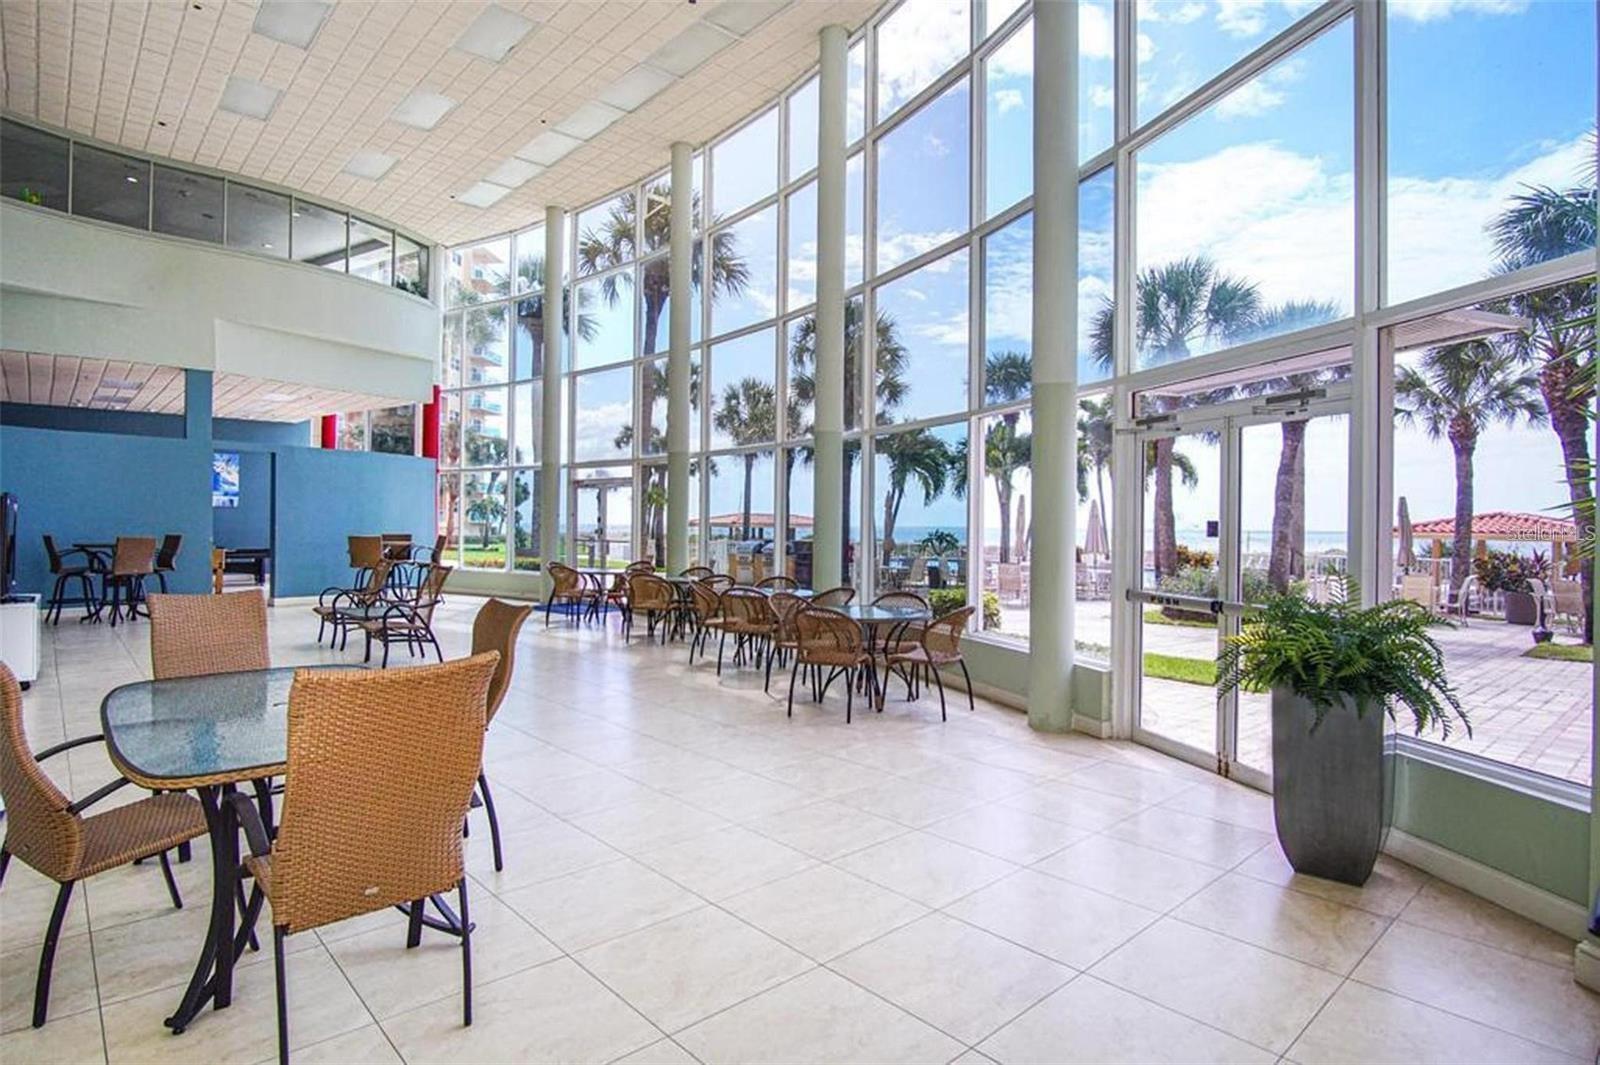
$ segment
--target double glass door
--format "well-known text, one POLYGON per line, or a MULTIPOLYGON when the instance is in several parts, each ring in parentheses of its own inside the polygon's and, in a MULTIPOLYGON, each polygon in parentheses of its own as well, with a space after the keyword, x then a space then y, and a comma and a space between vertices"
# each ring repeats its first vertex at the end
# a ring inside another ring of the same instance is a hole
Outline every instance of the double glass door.
POLYGON ((1130 598, 1136 619, 1133 655, 1134 737, 1168 752, 1263 788, 1271 783, 1270 713, 1266 693, 1233 693, 1218 699, 1215 687, 1215 659, 1224 639, 1238 632, 1249 606, 1278 591, 1318 598, 1339 594, 1337 579, 1348 567, 1348 493, 1349 417, 1341 405, 1323 402, 1280 413, 1239 405, 1207 417, 1203 409, 1137 433, 1144 475, 1141 555, 1130 598))

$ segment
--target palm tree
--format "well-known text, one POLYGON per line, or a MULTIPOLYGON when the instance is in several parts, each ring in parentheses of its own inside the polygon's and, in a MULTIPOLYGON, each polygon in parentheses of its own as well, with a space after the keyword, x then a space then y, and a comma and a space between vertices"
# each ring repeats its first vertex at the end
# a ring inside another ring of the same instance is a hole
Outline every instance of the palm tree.
POLYGON ((949 471, 950 451, 937 436, 923 428, 879 437, 877 453, 888 461, 888 482, 883 505, 882 555, 886 561, 894 550, 894 533, 899 511, 909 484, 914 481, 921 487, 925 505, 930 505, 944 493, 949 471))
POLYGON ((1083 399, 1079 401, 1080 412, 1078 419, 1080 499, 1087 499, 1088 472, 1092 469, 1101 513, 1104 520, 1109 520, 1104 489, 1106 472, 1111 468, 1114 428, 1113 397, 1108 394, 1098 399, 1083 399))
MULTIPOLYGON (((984 383, 986 401, 991 404, 1012 403, 1027 397, 1032 393, 1031 358, 1028 353, 1014 350, 1006 350, 990 354, 986 359, 984 383)), ((1017 412, 1011 412, 1004 416, 1014 425, 1017 419, 1017 412)))
POLYGON ((497 531, 504 517, 505 508, 501 493, 494 490, 498 474, 491 474, 488 488, 484 490, 467 504, 466 513, 467 519, 480 525, 482 535, 481 546, 486 549, 490 546, 491 529, 497 531))
MULTIPOLYGON (((541 372, 544 356, 543 320, 544 316, 543 290, 546 265, 542 256, 527 255, 521 258, 517 264, 517 276, 525 294, 517 299, 515 309, 519 324, 531 343, 530 367, 536 375, 541 372)), ((576 316, 576 330, 578 338, 588 341, 594 339, 599 328, 594 315, 579 310, 576 316)), ((563 334, 571 335, 574 316, 574 303, 572 291, 570 286, 563 291, 563 334)), ((480 298, 476 292, 471 292, 468 303, 477 303, 480 298)))
POLYGON ((1473 455, 1481 432, 1496 423, 1512 426, 1521 418, 1536 426, 1546 420, 1546 410, 1538 395, 1538 376, 1525 370, 1518 356, 1484 340, 1474 340, 1428 349, 1414 366, 1400 367, 1395 376, 1395 413, 1402 424, 1420 426, 1430 439, 1448 439, 1454 453, 1456 490, 1450 588, 1454 597, 1470 571, 1473 510, 1473 455))
MULTIPOLYGON (((999 516, 999 561, 1008 563, 1012 560, 1011 521, 1015 473, 1031 466, 1031 434, 1018 432, 1015 424, 1002 419, 989 426, 984 435, 984 473, 994 479, 999 516)), ((968 446, 966 438, 962 437, 953 448, 948 448, 952 490, 957 497, 964 497, 968 487, 968 446)))
MULTIPOLYGON (((771 384, 754 377, 746 377, 738 382, 727 385, 720 404, 713 417, 714 427, 728 434, 735 447, 769 442, 775 438, 777 406, 775 390, 771 384)), ((741 455, 744 465, 742 500, 742 540, 753 538, 752 513, 752 487, 754 466, 761 453, 751 450, 741 455)))
MULTIPOLYGON (((1241 341, 1252 336, 1262 309, 1256 285, 1222 273, 1211 258, 1201 255, 1142 270, 1136 280, 1134 316, 1135 346, 1154 365, 1189 358, 1195 345, 1241 341)), ((1154 441, 1154 531, 1153 558, 1157 578, 1177 572, 1178 562, 1172 489, 1173 438, 1165 437, 1154 441)), ((1093 321, 1090 333, 1092 354, 1102 368, 1111 369, 1114 306, 1107 300, 1093 321)), ((1166 398, 1157 402, 1157 410, 1171 409, 1177 402, 1166 398)))

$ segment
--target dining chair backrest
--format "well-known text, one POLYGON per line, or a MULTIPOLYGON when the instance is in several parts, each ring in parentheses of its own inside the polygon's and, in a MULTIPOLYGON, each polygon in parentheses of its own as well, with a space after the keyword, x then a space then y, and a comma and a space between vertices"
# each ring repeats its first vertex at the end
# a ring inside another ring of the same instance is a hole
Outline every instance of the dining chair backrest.
POLYGON ((975 611, 973 606, 964 606, 937 617, 925 626, 922 636, 922 644, 930 655, 948 658, 961 656, 960 644, 975 611))
POLYGON ((1020 563, 997 563, 997 575, 999 590, 1002 597, 1015 596, 1020 594, 1022 587, 1022 568, 1020 563))
POLYGON ((447 542, 447 536, 442 533, 436 536, 428 561, 437 563, 442 561, 444 555, 447 542))
POLYGON ((367 578, 364 584, 356 590, 358 597, 369 600, 374 599, 382 595, 387 587, 390 575, 395 564, 393 560, 385 558, 379 558, 370 568, 367 572, 367 578))
POLYGON ((670 583, 660 577, 648 572, 633 572, 627 578, 627 586, 630 609, 652 611, 668 610, 676 605, 675 591, 670 583))
POLYGON ((655 574, 656 570, 654 563, 644 560, 640 560, 628 564, 624 571, 625 574, 630 575, 638 573, 655 574))
POLYGON ((697 579, 714 576, 716 572, 707 566, 692 566, 685 569, 681 572, 680 576, 693 579, 697 579))
POLYGON ((1431 611, 1436 604, 1434 583, 1431 576, 1427 574, 1405 574, 1401 579, 1400 597, 1416 603, 1431 611))
POLYGON ((806 606, 806 601, 791 592, 779 590, 770 594, 769 603, 773 614, 777 622, 780 637, 787 640, 792 640, 796 638, 795 619, 800 610, 806 606))
POLYGON ((213 548, 211 554, 212 589, 214 594, 222 595, 226 566, 226 551, 221 548, 213 548))
POLYGON ((153 574, 157 545, 156 540, 152 537, 124 537, 120 536, 116 538, 111 571, 113 576, 139 576, 153 574))
POLYGON ((707 581, 695 581, 689 585, 691 600, 691 607, 698 619, 703 622, 719 615, 720 594, 707 581))
POLYGON ((719 594, 735 586, 736 582, 732 576, 724 574, 714 574, 708 577, 702 578, 700 582, 710 587, 719 594))
POLYGON ((1551 582, 1557 610, 1562 613, 1575 614, 1583 614, 1582 597, 1582 586, 1579 580, 1567 578, 1556 578, 1551 582))
POLYGON ((454 567, 440 565, 428 564, 421 567, 423 571, 421 578, 416 587, 414 607, 420 618, 430 624, 434 610, 442 600, 445 582, 454 567))
POLYGON ((152 672, 156 680, 264 669, 271 667, 265 597, 253 589, 225 594, 152 594, 148 596, 151 623, 150 638, 152 672))
POLYGON ((164 534, 156 556, 155 566, 159 570, 169 570, 173 569, 182 544, 182 534, 164 534))
POLYGON ((41 536, 46 551, 49 567, 49 573, 58 574, 64 566, 62 555, 56 546, 52 536, 47 534, 41 536))
POLYGON ((42 769, 29 746, 24 729, 22 692, 15 676, 9 668, 0 663, 0 793, 6 809, 4 845, 6 851, 39 872, 58 881, 70 880, 83 857, 83 836, 80 818, 69 809, 70 801, 42 769))
POLYGON ((494 651, 440 664, 390 671, 297 671, 289 694, 287 716, 287 764, 281 816, 272 862, 273 921, 293 933, 454 889, 463 876, 462 827, 482 761, 488 691, 500 657, 494 651))
POLYGON ((856 593, 854 588, 843 586, 838 586, 818 593, 812 597, 811 605, 823 608, 848 606, 853 601, 856 593))
POLYGON ((735 625, 763 626, 772 624, 776 621, 769 597, 755 588, 736 586, 723 592, 720 601, 721 614, 729 622, 735 625))
POLYGON ((499 658, 486 696, 485 725, 492 720, 504 699, 514 670, 516 644, 521 628, 533 609, 531 604, 516 605, 491 597, 479 610, 474 619, 472 634, 471 653, 475 655, 497 650, 499 658))
POLYGON ((396 561, 409 560, 412 556, 412 538, 410 534, 382 534, 381 539, 383 556, 396 561))
POLYGON ((799 651, 803 659, 819 659, 823 661, 853 659, 864 651, 865 639, 857 622, 837 610, 806 605, 795 617, 799 651))
POLYGON ((758 582, 756 586, 763 589, 792 590, 799 587, 799 582, 793 578, 785 575, 773 575, 765 578, 758 582))
POLYGON ((896 608, 918 609, 924 611, 929 611, 928 600, 918 593, 907 591, 894 591, 881 594, 873 599, 872 605, 896 608))
POLYGON ((347 547, 350 567, 356 569, 368 569, 376 566, 384 556, 382 536, 353 535, 347 537, 347 547))
POLYGON ((545 568, 551 579, 554 594, 565 595, 577 593, 581 584, 581 575, 574 569, 560 562, 549 562, 545 568))

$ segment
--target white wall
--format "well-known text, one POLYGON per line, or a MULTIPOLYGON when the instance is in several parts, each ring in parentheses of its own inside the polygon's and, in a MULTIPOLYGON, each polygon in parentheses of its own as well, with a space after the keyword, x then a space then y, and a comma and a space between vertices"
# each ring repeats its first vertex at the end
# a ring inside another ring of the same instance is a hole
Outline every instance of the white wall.
POLYGON ((310 386, 354 390, 408 402, 429 400, 440 343, 440 314, 436 306, 395 289, 329 271, 81 219, 8 200, 0 205, 0 347, 15 350, 115 359, 234 373, 310 386))

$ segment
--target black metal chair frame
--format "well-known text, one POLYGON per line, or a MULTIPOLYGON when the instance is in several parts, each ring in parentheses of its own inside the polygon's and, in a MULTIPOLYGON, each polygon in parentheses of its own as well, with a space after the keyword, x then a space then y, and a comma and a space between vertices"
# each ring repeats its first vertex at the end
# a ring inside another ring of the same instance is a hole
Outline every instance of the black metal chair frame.
POLYGON ((177 558, 182 546, 182 534, 165 534, 158 549, 154 565, 154 574, 162 593, 168 593, 167 574, 175 571, 177 558))
POLYGON ((443 601, 443 595, 430 599, 421 599, 419 587, 419 597, 410 599, 383 599, 387 606, 377 620, 381 626, 375 631, 369 627, 364 629, 366 640, 364 661, 370 663, 374 638, 383 645, 382 668, 387 668, 391 645, 404 643, 411 657, 421 654, 425 657, 426 646, 433 646, 439 661, 443 662, 442 651, 431 625, 431 611, 443 601))
POLYGON ((52 537, 45 535, 44 541, 49 559, 51 572, 55 579, 45 613, 45 619, 55 625, 59 623, 62 607, 71 604, 82 604, 85 612, 80 622, 98 620, 100 602, 94 591, 93 576, 101 572, 97 556, 82 548, 72 548, 62 552, 56 548, 52 537), (69 598, 63 595, 70 580, 77 580, 82 594, 76 598, 69 598), (64 565, 65 559, 73 555, 82 555, 85 561, 83 565, 64 565))

